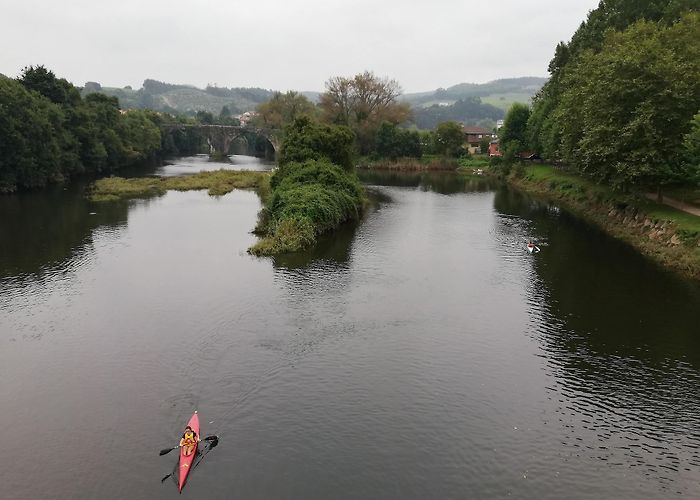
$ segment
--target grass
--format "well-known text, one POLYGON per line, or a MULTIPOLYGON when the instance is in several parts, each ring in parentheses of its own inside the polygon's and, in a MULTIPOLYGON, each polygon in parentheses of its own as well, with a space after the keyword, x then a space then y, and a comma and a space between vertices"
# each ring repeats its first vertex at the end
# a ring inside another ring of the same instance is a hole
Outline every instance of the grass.
POLYGON ((458 163, 459 165, 458 170, 460 173, 473 174, 478 170, 484 171, 490 168, 490 163, 488 157, 481 155, 474 155, 474 156, 459 159, 458 163))
POLYGON ((532 98, 532 94, 526 93, 503 93, 501 94, 492 94, 488 96, 480 97, 483 104, 490 104, 507 112, 515 102, 528 104, 532 98))
POLYGON ((362 169, 409 171, 455 171, 459 166, 458 159, 447 158, 437 155, 424 155, 420 158, 399 158, 394 160, 388 159, 383 159, 375 160, 368 158, 361 159, 357 164, 357 168, 362 169))
POLYGON ((640 193, 624 194, 570 172, 547 165, 533 165, 526 167, 522 177, 511 175, 508 180, 523 189, 556 199, 573 211, 598 225, 615 237, 625 240, 643 253, 689 277, 700 279, 700 217, 649 200, 640 193))
POLYGON ((256 189, 264 201, 269 195, 269 184, 270 174, 266 172, 219 170, 218 171, 202 172, 190 176, 166 177, 128 178, 112 177, 97 180, 90 194, 90 200, 96 202, 104 202, 164 195, 169 190, 185 191, 190 190, 207 190, 210 195, 219 196, 230 192, 234 189, 256 189))

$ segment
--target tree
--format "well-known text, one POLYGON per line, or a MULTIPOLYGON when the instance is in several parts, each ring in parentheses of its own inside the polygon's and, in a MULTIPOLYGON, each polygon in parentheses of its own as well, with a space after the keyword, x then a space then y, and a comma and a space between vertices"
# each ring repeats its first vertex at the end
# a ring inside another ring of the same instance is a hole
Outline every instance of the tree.
POLYGON ((410 107, 406 104, 398 103, 397 99, 401 92, 401 88, 397 81, 386 78, 380 78, 370 72, 366 71, 352 78, 340 77, 332 77, 326 83, 326 91, 321 96, 319 105, 322 111, 322 117, 327 122, 350 127, 356 135, 358 148, 361 154, 366 154, 371 150, 377 130, 383 121, 395 124, 404 123, 411 115, 410 107))
POLYGON ((0 77, 0 151, 0 193, 15 191, 18 186, 27 187, 41 187, 52 181, 60 180, 62 176, 61 165, 61 148, 57 138, 64 132, 61 125, 61 110, 46 98, 28 90, 16 81, 0 77))
POLYGON ((491 139, 492 138, 484 136, 480 141, 479 145, 480 153, 483 154, 488 154, 491 139))
POLYGON ((46 97, 54 103, 66 106, 76 106, 80 101, 80 93, 71 83, 64 79, 58 79, 52 71, 46 69, 42 64, 38 66, 30 66, 23 68, 19 81, 28 89, 35 91, 46 97))
POLYGON ((207 111, 205 111, 199 110, 201 111, 197 111, 195 117, 198 122, 202 124, 209 125, 213 124, 215 123, 215 119, 212 113, 207 111))
POLYGON ((64 181, 81 172, 108 172, 142 159, 153 158, 161 149, 160 131, 157 125, 158 118, 151 113, 135 111, 126 115, 120 114, 118 99, 94 92, 82 99, 78 91, 73 85, 42 66, 25 68, 21 77, 16 80, 0 78, 0 152, 0 191, 11 191, 21 188, 41 187, 49 183, 64 181))
POLYGON ((353 150, 354 136, 352 131, 347 127, 317 123, 307 116, 302 116, 297 118, 284 129, 284 136, 279 161, 280 166, 293 162, 303 162, 307 160, 317 160, 326 159, 350 171, 353 167, 353 150))
POLYGON ((393 124, 387 122, 383 122, 378 129, 376 137, 376 153, 381 157, 388 158, 394 160, 401 157, 408 158, 408 157, 419 158, 422 156, 422 151, 420 139, 418 132, 400 128, 393 124))
POLYGON ((664 184, 677 181, 681 173, 683 138, 690 130, 691 119, 700 107, 700 47, 697 36, 700 31, 700 14, 691 14, 669 27, 645 21, 637 22, 624 32, 608 32, 600 52, 587 51, 568 70, 562 81, 565 90, 553 115, 560 127, 559 155, 566 161, 593 178, 619 186, 638 185, 658 188, 664 184))
MULTIPOLYGON (((664 26, 668 26, 680 20, 685 13, 698 11, 698 0, 601 0, 597 8, 591 11, 586 19, 576 31, 568 43, 561 42, 557 45, 554 56, 549 66, 551 77, 534 99, 532 113, 528 127, 528 137, 529 147, 536 150, 548 158, 560 160, 561 127, 564 123, 558 121, 554 116, 558 109, 563 92, 569 88, 572 80, 564 78, 578 63, 579 59, 586 53, 598 53, 603 49, 606 32, 610 30, 621 32, 639 20, 658 22, 664 26)), ((568 115, 567 120, 576 117, 568 115)))
POLYGON ((292 122, 298 117, 303 115, 315 117, 317 112, 313 103, 303 95, 294 91, 289 91, 286 93, 276 92, 270 100, 257 106, 257 114, 253 120, 255 126, 276 129, 280 129, 292 122))
MULTIPOLYGON (((527 136, 527 126, 530 115, 530 110, 527 105, 519 103, 514 103, 509 110, 506 116, 500 135, 500 146, 505 152, 509 151, 515 156, 526 149, 528 143, 527 136)), ((507 154, 505 159, 509 159, 507 154)))
POLYGON ((690 131, 684 136, 683 147, 683 165, 685 178, 696 185, 700 185, 700 112, 693 117, 690 126, 690 131))
POLYGON ((462 126, 458 123, 453 121, 448 121, 439 124, 435 132, 435 149, 437 153, 446 156, 457 157, 463 151, 464 139, 464 134, 462 126))

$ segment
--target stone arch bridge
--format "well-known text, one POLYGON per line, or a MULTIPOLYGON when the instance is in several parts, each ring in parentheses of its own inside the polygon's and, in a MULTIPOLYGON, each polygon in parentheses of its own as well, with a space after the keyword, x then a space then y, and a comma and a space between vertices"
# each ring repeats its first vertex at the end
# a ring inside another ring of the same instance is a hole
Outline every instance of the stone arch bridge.
POLYGON ((256 135, 264 138, 269 142, 276 158, 281 146, 281 130, 265 129, 246 126, 213 125, 199 124, 165 124, 160 127, 166 130, 176 130, 193 129, 200 133, 209 146, 210 154, 220 153, 221 154, 228 154, 232 142, 238 138, 245 138, 249 135, 256 135))

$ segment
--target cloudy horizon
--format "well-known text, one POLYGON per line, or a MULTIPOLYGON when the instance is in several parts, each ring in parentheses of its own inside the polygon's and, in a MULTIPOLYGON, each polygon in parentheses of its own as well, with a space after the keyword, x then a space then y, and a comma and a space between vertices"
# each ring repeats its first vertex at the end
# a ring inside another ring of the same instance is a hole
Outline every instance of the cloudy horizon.
POLYGON ((443 0, 430 6, 390 0, 377 5, 367 0, 301 1, 262 0, 254 4, 240 1, 206 0, 198 2, 152 0, 146 4, 133 0, 96 2, 83 0, 45 4, 37 0, 7 0, 0 22, 0 42, 13 50, 0 52, 0 73, 13 77, 26 65, 43 65, 77 85, 93 80, 105 86, 138 88, 147 77, 170 83, 189 84, 202 88, 209 84, 225 87, 257 87, 282 90, 321 91, 327 78, 337 75, 349 76, 365 70, 398 80, 405 92, 428 91, 465 82, 482 83, 497 79, 530 76, 547 77, 547 66, 559 41, 568 39, 599 0, 570 0, 564 10, 556 0, 496 0, 487 7, 476 1, 443 0))

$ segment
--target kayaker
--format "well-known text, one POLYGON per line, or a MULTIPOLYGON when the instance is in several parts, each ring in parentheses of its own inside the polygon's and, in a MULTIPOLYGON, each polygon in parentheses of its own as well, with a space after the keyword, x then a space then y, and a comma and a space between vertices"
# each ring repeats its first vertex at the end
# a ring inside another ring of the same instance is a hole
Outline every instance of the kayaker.
POLYGON ((196 447, 196 443, 200 442, 200 438, 193 430, 190 426, 187 426, 183 435, 180 441, 179 445, 183 450, 184 456, 190 456, 196 447))

